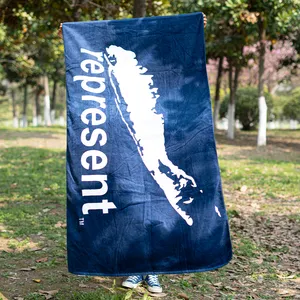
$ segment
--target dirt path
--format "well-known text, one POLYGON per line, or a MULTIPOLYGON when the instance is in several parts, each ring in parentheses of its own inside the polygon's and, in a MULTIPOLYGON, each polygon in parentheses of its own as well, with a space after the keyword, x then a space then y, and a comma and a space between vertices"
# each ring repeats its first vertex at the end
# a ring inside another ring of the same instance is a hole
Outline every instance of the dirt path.
POLYGON ((14 130, 5 131, 1 130, 0 133, 0 148, 17 147, 28 147, 48 149, 59 149, 64 150, 66 147, 66 137, 63 130, 61 130, 58 132, 54 132, 40 131, 36 132, 32 131, 12 131, 14 130))

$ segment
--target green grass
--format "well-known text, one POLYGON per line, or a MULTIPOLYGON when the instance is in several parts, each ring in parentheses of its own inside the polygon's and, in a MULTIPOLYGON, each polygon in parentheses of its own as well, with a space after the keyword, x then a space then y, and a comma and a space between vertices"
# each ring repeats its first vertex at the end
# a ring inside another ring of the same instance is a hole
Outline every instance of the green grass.
POLYGON ((62 232, 62 228, 53 228, 53 224, 65 219, 62 213, 65 209, 65 180, 64 163, 65 155, 63 151, 55 151, 25 147, 18 147, 13 148, 1 149, 0 164, 1 169, 0 176, 0 202, 5 204, 0 211, 0 223, 2 223, 10 230, 12 230, 11 237, 25 237, 30 234, 36 234, 40 232, 47 234, 47 238, 56 240, 62 232), (53 214, 57 210, 61 212, 58 214, 53 214))
MULTIPOLYGON (((123 300, 124 298, 125 297, 121 294, 111 295, 111 293, 104 292, 103 290, 97 290, 99 291, 89 292, 73 292, 67 295, 62 295, 64 294, 59 293, 55 295, 55 299, 60 300, 112 300, 123 300)), ((25 297, 24 300, 44 300, 45 296, 40 295, 37 293, 31 293, 25 297)))
MULTIPOLYGON (((128 299, 150 299, 145 290, 132 292, 119 289, 117 284, 110 278, 103 284, 93 281, 93 277, 68 274, 66 267, 66 229, 54 225, 60 222, 65 222, 66 204, 65 150, 43 149, 34 144, 24 147, 15 144, 15 136, 19 139, 46 138, 53 135, 65 138, 65 128, 60 127, 46 128, 40 127, 14 130, 0 127, 0 139, 6 143, 6 147, 0 148, 0 223, 5 230, 0 231, 0 240, 6 244, 8 250, 0 252, 0 280, 11 282, 12 273, 17 273, 21 280, 17 282, 19 292, 25 300, 46 298, 36 292, 40 290, 59 290, 54 299, 69 300, 110 299, 115 300, 128 299), (19 269, 30 267, 36 268, 32 272, 20 273, 19 269), (41 284, 33 283, 32 278, 42 278, 41 284), (41 250, 31 252, 32 243, 41 250), (46 262, 36 262, 42 257, 48 257, 46 262), (87 288, 79 288, 81 284, 89 286, 87 288)), ((294 148, 288 153, 283 152, 276 146, 271 146, 277 151, 275 157, 272 148, 267 151, 245 148, 237 142, 223 143, 222 145, 228 153, 220 151, 220 164, 224 190, 229 197, 230 208, 228 214, 230 220, 240 220, 241 225, 231 225, 231 231, 233 236, 234 262, 218 270, 208 272, 185 275, 161 276, 161 281, 168 295, 165 299, 178 299, 178 293, 184 293, 195 300, 207 295, 217 299, 250 299, 243 285, 243 281, 253 285, 249 290, 258 289, 257 296, 262 299, 275 299, 264 292, 279 284, 277 267, 281 262, 282 256, 290 253, 289 245, 263 245, 258 238, 254 240, 252 230, 244 231, 243 226, 247 219, 242 219, 244 211, 233 199, 242 199, 242 203, 257 201, 261 202, 261 209, 246 217, 253 220, 262 219, 266 227, 272 224, 273 214, 282 214, 282 203, 276 204, 280 199, 288 203, 292 200, 296 203, 300 200, 299 193, 300 174, 299 169, 299 159, 293 154, 294 148), (269 213, 270 204, 274 206, 275 212, 269 213), (248 189, 244 192, 239 191, 244 184, 248 189), (258 262, 263 256, 263 263, 258 262), (263 284, 258 282, 263 277, 263 284)), ((295 139, 300 138, 300 131, 273 131, 272 137, 284 140, 285 136, 295 139)), ((293 206, 286 218, 292 224, 300 221, 299 216, 293 206)), ((244 134, 243 139, 252 143, 255 133, 244 134)), ((9 295, 17 295, 15 289, 7 284, 4 288, 11 291, 9 295)), ((288 149, 288 144, 284 150, 288 149)))
POLYGON ((231 190, 239 190, 243 185, 247 186, 247 194, 253 197, 258 195, 262 195, 266 198, 271 198, 275 199, 285 197, 291 197, 300 199, 299 185, 300 179, 300 172, 296 170, 299 168, 299 162, 295 161, 283 161, 253 158, 251 159, 227 159, 221 156, 219 160, 220 161, 221 173, 223 181, 231 190))
MULTIPOLYGON (((124 292, 113 295, 102 288, 92 292, 82 292, 74 290, 74 285, 78 288, 79 284, 90 282, 92 278, 85 276, 81 277, 73 275, 61 278, 61 274, 52 270, 66 269, 66 229, 54 226, 59 222, 65 222, 66 198, 65 152, 60 150, 41 149, 30 147, 10 147, 0 149, 0 202, 2 206, 0 210, 0 223, 5 227, 5 231, 0 233, 0 238, 7 241, 8 248, 14 252, 0 252, 0 277, 10 279, 11 271, 30 266, 35 267, 35 271, 43 278, 43 282, 57 286, 65 285, 65 290, 56 295, 56 299, 124 299, 124 292), (37 240, 36 245, 44 250, 34 252, 26 248, 32 239, 37 240), (35 261, 42 257, 47 257, 48 261, 39 263, 35 261)), ((42 134, 50 131, 44 128, 20 129, 16 132, 26 133, 31 132, 42 134)), ((40 294, 32 292, 28 294, 24 299, 45 299, 40 294)), ((0 132, 8 136, 11 131, 1 128, 0 132)), ((62 128, 51 128, 50 133, 60 132, 62 128)), ((40 284, 39 289, 47 290, 47 286, 40 284)), ((20 284, 19 289, 26 288, 26 284, 20 284)))
POLYGON ((255 257, 260 253, 260 251, 259 247, 251 240, 247 238, 241 237, 240 238, 236 246, 236 250, 235 254, 241 256, 248 258, 255 257))
POLYGON ((66 130, 67 129, 63 126, 55 125, 56 126, 52 125, 54 126, 48 127, 41 126, 35 127, 19 128, 15 128, 3 126, 0 126, 0 134, 2 134, 5 138, 9 137, 9 134, 14 133, 35 133, 42 134, 40 133, 53 134, 57 134, 55 133, 61 134, 65 134, 66 130))

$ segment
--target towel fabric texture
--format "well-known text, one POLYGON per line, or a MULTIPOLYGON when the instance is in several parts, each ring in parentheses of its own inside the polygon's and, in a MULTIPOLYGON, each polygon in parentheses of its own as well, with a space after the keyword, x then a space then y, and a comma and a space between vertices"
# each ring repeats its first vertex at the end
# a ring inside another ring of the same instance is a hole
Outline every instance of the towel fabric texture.
POLYGON ((199 272, 218 268, 228 263, 232 254, 228 223, 223 197, 213 129, 211 107, 206 68, 203 13, 195 13, 183 15, 119 20, 63 23, 67 94, 67 243, 69 271, 75 274, 117 276, 137 274, 159 274, 199 272))

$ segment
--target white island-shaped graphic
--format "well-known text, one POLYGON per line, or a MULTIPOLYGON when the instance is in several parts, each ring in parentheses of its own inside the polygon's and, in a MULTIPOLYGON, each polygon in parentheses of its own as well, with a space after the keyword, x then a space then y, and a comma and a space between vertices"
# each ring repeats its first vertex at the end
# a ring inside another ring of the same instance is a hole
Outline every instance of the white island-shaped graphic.
POLYGON ((195 180, 172 162, 168 157, 165 146, 164 127, 164 116, 155 110, 157 99, 159 98, 158 89, 153 86, 152 75, 145 74, 147 69, 139 65, 134 52, 126 50, 120 47, 112 45, 106 49, 107 54, 104 55, 109 67, 108 71, 111 83, 115 93, 116 97, 115 101, 121 117, 134 141, 136 145, 143 162, 156 182, 164 192, 166 197, 171 205, 176 211, 186 222, 190 227, 193 223, 193 219, 178 205, 180 201, 185 205, 190 204, 194 199, 194 195, 199 193, 195 180), (191 191, 187 197, 186 190, 191 191))

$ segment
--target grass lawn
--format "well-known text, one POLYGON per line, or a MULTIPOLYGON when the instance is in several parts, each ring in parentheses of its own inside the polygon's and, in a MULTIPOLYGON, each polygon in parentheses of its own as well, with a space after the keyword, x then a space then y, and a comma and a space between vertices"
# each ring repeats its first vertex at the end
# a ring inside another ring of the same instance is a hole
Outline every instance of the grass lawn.
MULTIPOLYGON (((294 299, 300 295, 299 229, 300 219, 300 131, 284 131, 270 131, 267 148, 256 149, 256 132, 238 133, 235 141, 228 141, 222 132, 216 132, 217 144, 222 177, 224 194, 229 215, 234 252, 234 258, 228 266, 211 272, 190 274, 161 276, 164 293, 160 296, 166 299, 294 299)), ((121 278, 77 276, 68 273, 66 266, 65 223, 65 129, 58 127, 53 128, 32 128, 15 130, 6 128, 0 128, 0 299, 83 299, 155 299, 143 287, 130 291, 120 288, 121 278)))

